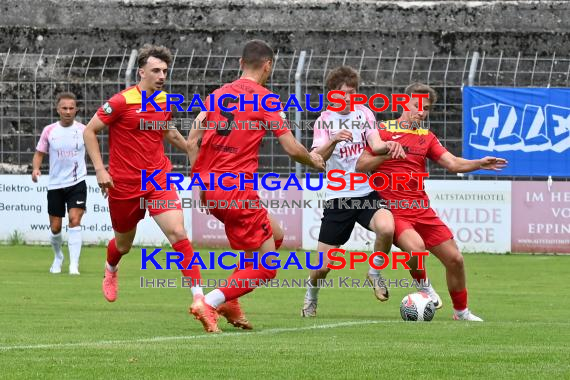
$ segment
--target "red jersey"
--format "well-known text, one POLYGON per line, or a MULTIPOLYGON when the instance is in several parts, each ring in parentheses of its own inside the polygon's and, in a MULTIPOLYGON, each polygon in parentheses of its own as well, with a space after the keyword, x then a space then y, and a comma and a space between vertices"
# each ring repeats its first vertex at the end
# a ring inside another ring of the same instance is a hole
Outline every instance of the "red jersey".
MULTIPOLYGON (((172 115, 170 111, 157 111, 151 106, 146 106, 147 112, 141 112, 142 95, 138 86, 132 86, 116 94, 97 110, 97 115, 109 128, 109 173, 115 182, 141 184, 141 169, 146 169, 150 174, 153 170, 162 169, 161 177, 171 170, 171 163, 164 153, 163 138, 163 130, 140 130, 141 121, 166 121, 171 120, 172 115)), ((162 92, 155 98, 157 104, 164 110, 166 101, 166 94, 162 92)))
MULTIPOLYGON (((406 159, 394 159, 383 162, 375 171, 386 174, 391 181, 391 173, 426 173, 426 157, 436 162, 448 150, 441 145, 435 134, 427 129, 418 128, 420 129, 402 128, 400 123, 401 119, 384 122, 381 126, 380 136, 383 141, 394 141, 401 144, 406 154, 406 159)), ((414 200, 421 202, 421 200, 429 200, 425 190, 418 190, 419 184, 417 178, 412 178, 406 183, 411 191, 404 190, 402 186, 398 184, 398 189, 394 189, 391 184, 384 190, 380 192, 382 197, 387 200, 407 200, 410 202, 414 200)), ((390 210, 394 213, 415 214, 419 210, 415 209, 400 209, 396 208, 390 210)), ((381 186, 382 178, 377 178, 376 185, 381 186)), ((370 151, 370 147, 366 148, 370 151)))
MULTIPOLYGON (((234 181, 228 178, 223 182, 226 187, 238 183, 239 179, 239 173, 244 173, 245 179, 251 179, 258 168, 259 148, 267 129, 258 123, 264 121, 277 138, 290 131, 283 124, 286 115, 281 111, 281 105, 277 111, 265 111, 262 106, 262 98, 266 95, 271 93, 268 89, 249 79, 239 79, 216 90, 212 94, 215 99, 215 111, 208 112, 206 120, 209 124, 203 136, 198 157, 191 172, 199 174, 205 184, 209 184, 209 173, 214 173, 216 178, 223 173, 231 173, 238 176, 234 181), (220 110, 217 105, 217 99, 224 94, 231 94, 239 100, 225 99, 228 109, 236 105, 237 109, 231 112, 225 112, 220 110), (240 113, 239 97, 243 93, 246 101, 253 101, 253 94, 258 94, 258 108, 255 112, 253 104, 243 104, 244 111, 240 113), (220 121, 224 128, 210 129, 216 126, 220 126, 220 121)), ((253 184, 246 184, 245 187, 253 188, 253 184)), ((274 102, 274 98, 267 102, 274 102)))

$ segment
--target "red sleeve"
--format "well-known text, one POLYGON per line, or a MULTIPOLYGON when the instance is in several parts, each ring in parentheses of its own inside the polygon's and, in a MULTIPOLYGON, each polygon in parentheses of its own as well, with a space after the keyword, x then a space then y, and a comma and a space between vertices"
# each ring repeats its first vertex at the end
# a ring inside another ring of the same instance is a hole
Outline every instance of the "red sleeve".
POLYGON ((126 102, 124 96, 121 94, 116 94, 99 108, 96 113, 100 120, 101 120, 107 125, 109 125, 116 121, 119 116, 123 113, 126 106, 126 102))
POLYGON ((444 153, 448 152, 448 150, 444 147, 442 145, 438 139, 434 134, 430 132, 430 138, 431 136, 430 143, 426 156, 431 160, 434 161, 438 161, 444 153))

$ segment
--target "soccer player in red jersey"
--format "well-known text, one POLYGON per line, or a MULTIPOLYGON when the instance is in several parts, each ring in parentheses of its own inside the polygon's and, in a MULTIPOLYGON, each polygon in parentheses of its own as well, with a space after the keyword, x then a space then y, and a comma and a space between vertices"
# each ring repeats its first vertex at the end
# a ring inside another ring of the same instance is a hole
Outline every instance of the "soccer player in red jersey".
MULTIPOLYGON (((309 153, 306 148, 296 140, 290 130, 283 125, 285 115, 278 106, 275 111, 266 111, 262 106, 262 98, 271 92, 263 86, 271 73, 274 59, 274 52, 266 42, 258 40, 251 40, 244 47, 240 63, 243 73, 241 78, 214 91, 212 95, 216 99, 225 94, 230 94, 239 99, 240 93, 245 95, 244 111, 240 113, 238 100, 226 98, 224 107, 238 106, 236 110, 229 112, 222 111, 217 105, 213 111, 200 114, 199 118, 208 122, 207 126, 222 122, 235 123, 240 129, 206 129, 195 128, 190 133, 188 141, 188 150, 193 173, 198 174, 208 187, 209 173, 214 173, 217 179, 222 173, 231 173, 239 177, 235 179, 226 178, 224 186, 236 185, 237 189, 226 191, 220 188, 210 191, 201 191, 201 199, 206 202, 210 200, 218 201, 249 200, 256 203, 256 208, 225 209, 214 208, 209 211, 225 225, 225 231, 232 249, 244 251, 251 257, 253 251, 258 251, 262 254, 280 247, 283 239, 283 232, 279 226, 259 203, 259 196, 250 182, 241 192, 238 185, 240 172, 246 179, 252 179, 258 168, 259 148, 266 131, 258 122, 276 126, 271 130, 288 155, 298 162, 324 171, 324 163, 322 157, 315 153, 309 153), (256 111, 253 103, 256 95, 258 99, 256 111)), ((253 290, 253 287, 233 287, 229 286, 216 289, 207 294, 204 299, 196 299, 190 310, 193 315, 201 321, 207 332, 219 332, 217 321, 218 315, 223 315, 233 326, 250 329, 251 325, 244 316, 237 299, 253 290)), ((275 278, 276 271, 263 268, 255 269, 251 265, 242 270, 237 270, 228 278, 228 284, 233 280, 249 279, 257 281, 275 278)))
MULTIPOLYGON (((475 160, 467 160, 453 155, 444 148, 434 134, 423 126, 429 115, 430 111, 437 99, 437 94, 431 87, 415 82, 406 88, 406 94, 428 94, 430 98, 424 99, 421 110, 416 97, 407 104, 409 111, 404 111, 399 119, 386 122, 380 127, 380 135, 383 141, 399 141, 406 152, 406 158, 394 160, 386 155, 375 156, 368 148, 360 157, 356 167, 357 171, 372 171, 384 173, 391 179, 391 173, 426 173, 426 157, 452 172, 463 173, 480 169, 493 170, 501 170, 508 162, 502 158, 486 157, 475 160)), ((407 252, 428 250, 442 262, 446 269, 447 283, 454 310, 454 320, 483 321, 467 308, 467 294, 464 261, 450 230, 439 218, 433 209, 413 209, 392 209, 395 221, 394 241, 399 248, 407 252)), ((381 196, 387 200, 416 200, 421 204, 421 200, 428 200, 428 196, 416 179, 412 178, 407 184, 411 190, 404 190, 400 184, 396 189, 390 183, 386 190, 380 191, 381 196)), ((417 260, 410 262, 412 276, 415 280, 427 282, 425 270, 417 270, 417 260)), ((422 290, 429 294, 438 309, 443 305, 441 299, 428 283, 422 290)))
MULTIPOLYGON (((146 209, 140 208, 140 199, 174 201, 178 209, 170 209, 149 207, 149 212, 163 232, 175 251, 180 252, 185 256, 181 263, 186 269, 193 255, 193 249, 184 226, 184 218, 177 192, 173 188, 168 189, 166 185, 166 174, 173 167, 164 152, 163 141, 165 140, 186 153, 186 141, 177 130, 144 130, 140 128, 141 121, 147 122, 168 121, 172 116, 170 110, 165 109, 166 95, 162 90, 166 80, 167 70, 172 58, 170 51, 165 47, 146 44, 138 53, 138 72, 141 79, 139 83, 114 95, 99 109, 88 124, 84 133, 85 146, 96 170, 97 181, 104 195, 108 195, 110 215, 115 236, 107 245, 107 258, 102 288, 105 297, 110 303, 117 299, 118 286, 117 271, 122 255, 127 254, 132 246, 138 222, 145 217, 146 209), (104 167, 96 134, 109 126, 109 171, 104 167), (141 172, 145 168, 149 174, 158 168, 162 171, 155 177, 156 181, 165 191, 159 191, 153 188, 141 191, 141 172), (155 101, 163 111, 157 111, 151 106, 146 107, 146 111, 141 113, 142 95, 141 91, 145 91, 148 98, 156 91, 161 91, 155 101)), ((191 270, 182 269, 183 275, 200 281, 200 269, 194 266, 191 270)), ((203 296, 202 289, 197 285, 191 288, 194 297, 203 296)))

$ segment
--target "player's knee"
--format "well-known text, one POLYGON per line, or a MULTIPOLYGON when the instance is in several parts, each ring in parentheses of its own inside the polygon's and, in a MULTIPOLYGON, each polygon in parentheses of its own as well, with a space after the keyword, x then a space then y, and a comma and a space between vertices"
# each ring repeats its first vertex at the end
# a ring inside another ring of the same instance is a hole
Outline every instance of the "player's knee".
POLYGON ((53 226, 50 228, 52 233, 53 234, 55 235, 60 233, 61 231, 61 225, 54 227, 53 226))
POLYGON ((315 271, 317 275, 317 278, 326 278, 331 269, 326 266, 323 267, 316 270, 315 271))
POLYGON ((79 226, 80 226, 81 220, 81 218, 79 217, 73 217, 69 219, 69 227, 72 228, 79 226))
POLYGON ((464 266, 464 259, 462 255, 458 252, 455 253, 455 254, 450 257, 447 261, 447 267, 450 269, 462 269, 464 266))
POLYGON ((175 242, 177 242, 188 238, 187 232, 186 231, 183 225, 178 225, 172 230, 171 234, 175 242))
POLYGON ((393 220, 394 219, 382 217, 376 217, 373 219, 372 228, 375 233, 376 233, 377 237, 383 239, 388 238, 392 238, 395 228, 393 220))
POLYGON ((117 241, 115 241, 115 244, 117 249, 121 255, 127 254, 130 250, 132 247, 132 243, 130 244, 124 243, 117 241))

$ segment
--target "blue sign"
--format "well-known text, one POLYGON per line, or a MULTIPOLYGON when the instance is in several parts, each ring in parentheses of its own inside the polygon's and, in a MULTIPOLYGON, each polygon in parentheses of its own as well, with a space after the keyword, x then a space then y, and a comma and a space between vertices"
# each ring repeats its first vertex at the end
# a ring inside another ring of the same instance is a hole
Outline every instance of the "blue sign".
POLYGON ((513 176, 570 176, 570 89, 465 87, 463 93, 463 157, 470 159, 481 158, 485 156, 495 156, 507 159, 510 164, 500 172, 476 171, 475 174, 493 174, 513 176))

